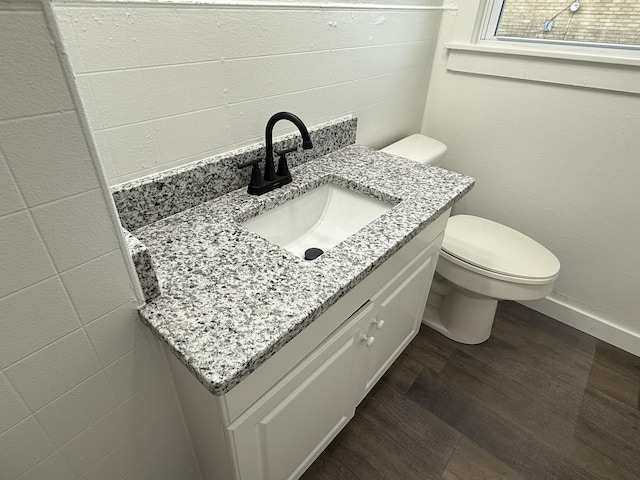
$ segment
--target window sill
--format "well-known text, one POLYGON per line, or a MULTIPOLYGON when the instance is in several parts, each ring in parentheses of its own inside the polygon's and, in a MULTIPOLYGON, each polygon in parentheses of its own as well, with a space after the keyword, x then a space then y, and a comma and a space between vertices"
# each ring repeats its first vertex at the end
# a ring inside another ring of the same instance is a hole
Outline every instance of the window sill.
POLYGON ((631 51, 629 55, 612 55, 611 50, 588 47, 567 48, 562 50, 540 46, 524 45, 517 42, 487 42, 475 44, 445 44, 448 51, 447 69, 451 71, 573 86, 629 93, 640 94, 640 56, 631 51))

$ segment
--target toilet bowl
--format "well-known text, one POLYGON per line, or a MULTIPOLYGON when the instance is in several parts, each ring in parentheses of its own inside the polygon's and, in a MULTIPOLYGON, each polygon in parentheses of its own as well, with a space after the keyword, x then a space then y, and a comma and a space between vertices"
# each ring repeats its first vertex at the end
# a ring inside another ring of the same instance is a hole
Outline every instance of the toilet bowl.
MULTIPOLYGON (((423 320, 425 324, 456 341, 467 344, 479 344, 490 337, 498 300, 530 300, 542 298, 552 291, 553 284, 559 273, 560 264, 557 258, 546 248, 527 236, 506 226, 484 218, 470 215, 453 215, 448 222, 423 320)), ((437 140, 417 134, 401 140, 381 150, 382 151, 420 162, 437 166, 442 164, 447 147, 437 140)))

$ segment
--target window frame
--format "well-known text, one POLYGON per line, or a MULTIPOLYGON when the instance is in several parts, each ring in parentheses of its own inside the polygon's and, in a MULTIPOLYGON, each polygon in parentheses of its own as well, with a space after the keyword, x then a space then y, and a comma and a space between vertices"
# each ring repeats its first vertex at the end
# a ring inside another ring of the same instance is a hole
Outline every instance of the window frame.
POLYGON ((640 51, 640 45, 608 43, 597 42, 561 40, 523 37, 510 37, 497 35, 498 26, 502 11, 506 0, 487 0, 486 12, 483 21, 481 39, 483 41, 510 42, 517 42, 543 45, 558 46, 568 46, 594 48, 621 50, 640 51))
POLYGON ((548 40, 503 38, 497 37, 486 38, 490 20, 500 16, 503 0, 458 0, 454 23, 444 41, 447 52, 447 71, 482 75, 605 90, 635 94, 640 94, 640 49, 612 48, 607 45, 580 45, 573 42, 553 42, 548 40))
POLYGON ((481 38, 484 40, 497 40, 500 38, 496 34, 499 21, 505 0, 489 0, 486 8, 486 12, 483 21, 483 25, 481 38))

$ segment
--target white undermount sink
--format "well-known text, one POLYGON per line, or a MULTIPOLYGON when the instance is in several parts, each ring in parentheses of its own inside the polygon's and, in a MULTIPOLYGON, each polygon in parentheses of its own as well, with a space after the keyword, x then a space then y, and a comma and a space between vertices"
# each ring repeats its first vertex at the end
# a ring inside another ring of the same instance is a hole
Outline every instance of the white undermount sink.
POLYGON ((305 250, 312 248, 319 248, 325 252, 352 235, 390 209, 394 206, 355 191, 330 183, 320 186, 273 209, 265 212, 243 223, 244 227, 301 258, 305 258, 305 250))

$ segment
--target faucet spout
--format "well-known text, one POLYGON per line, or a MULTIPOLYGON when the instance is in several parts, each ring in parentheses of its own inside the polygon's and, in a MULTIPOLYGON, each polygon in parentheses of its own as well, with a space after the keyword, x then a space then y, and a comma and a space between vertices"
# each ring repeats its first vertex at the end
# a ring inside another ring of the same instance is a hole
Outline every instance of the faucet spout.
POLYGON ((265 163, 265 168, 264 181, 272 181, 277 179, 273 157, 273 130, 276 123, 281 120, 290 120, 298 129, 302 138, 302 149, 309 149, 313 147, 307 128, 300 118, 293 114, 288 112, 278 112, 269 119, 266 126, 265 135, 266 152, 265 163))
POLYGON ((247 191, 250 195, 261 195, 292 182, 292 178, 286 160, 286 154, 296 151, 299 148, 296 146, 276 152, 280 158, 277 172, 276 173, 273 156, 273 130, 276 123, 281 120, 290 120, 298 129, 302 138, 302 149, 309 149, 313 147, 307 128, 299 117, 289 112, 280 112, 273 115, 268 121, 266 127, 265 138, 266 150, 264 175, 262 177, 259 167, 260 159, 255 159, 237 166, 241 169, 252 165, 251 178, 247 191))

